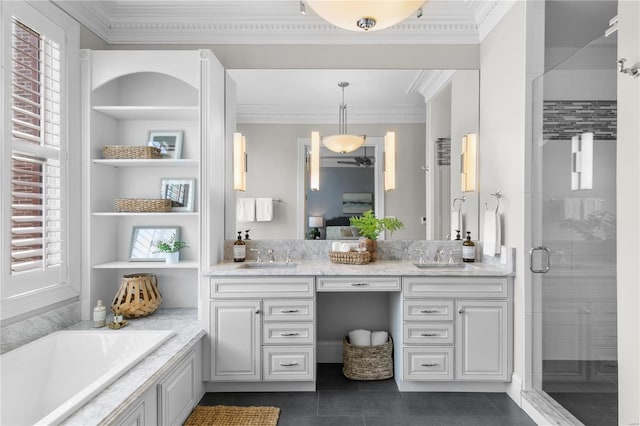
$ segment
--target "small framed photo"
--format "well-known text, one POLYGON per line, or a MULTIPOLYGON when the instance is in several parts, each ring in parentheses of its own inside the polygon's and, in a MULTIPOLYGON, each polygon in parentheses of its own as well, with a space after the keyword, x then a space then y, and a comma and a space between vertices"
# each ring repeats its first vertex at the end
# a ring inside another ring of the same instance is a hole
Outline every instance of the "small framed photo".
POLYGON ((148 145, 160 148, 162 156, 165 158, 174 159, 181 159, 182 150, 183 132, 182 130, 174 131, 159 131, 153 130, 148 132, 148 145))
POLYGON ((373 198, 372 193, 343 193, 342 208, 343 206, 343 214, 360 214, 372 209, 373 207, 373 198))
POLYGON ((166 240, 174 236, 175 240, 179 241, 181 228, 178 226, 134 226, 132 231, 129 254, 129 261, 165 261, 166 253, 160 252, 155 245, 160 241, 166 240))
POLYGON ((166 199, 170 199, 172 202, 172 211, 184 211, 193 212, 195 203, 195 179, 189 178, 163 178, 161 181, 161 198, 166 199))

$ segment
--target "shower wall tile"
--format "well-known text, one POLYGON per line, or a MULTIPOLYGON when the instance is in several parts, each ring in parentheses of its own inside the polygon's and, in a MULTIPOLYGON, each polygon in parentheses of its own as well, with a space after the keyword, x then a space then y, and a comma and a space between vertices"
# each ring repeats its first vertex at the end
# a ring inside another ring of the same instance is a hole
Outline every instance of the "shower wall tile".
POLYGON ((572 136, 578 135, 585 132, 594 132, 594 140, 617 140, 617 101, 544 101, 543 106, 544 140, 570 140, 572 136))

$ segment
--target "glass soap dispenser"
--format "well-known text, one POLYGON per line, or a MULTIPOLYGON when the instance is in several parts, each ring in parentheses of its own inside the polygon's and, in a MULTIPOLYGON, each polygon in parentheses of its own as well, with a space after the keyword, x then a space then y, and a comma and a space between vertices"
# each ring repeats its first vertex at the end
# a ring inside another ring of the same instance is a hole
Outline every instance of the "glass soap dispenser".
POLYGON ((463 262, 475 262, 476 253, 476 249, 475 244, 471 239, 470 231, 467 231, 467 235, 466 239, 462 242, 462 258, 463 262))
POLYGON ((234 262, 244 262, 246 259, 246 243, 242 239, 242 234, 241 236, 242 231, 238 231, 238 235, 237 239, 234 243, 233 250, 233 254, 234 262))

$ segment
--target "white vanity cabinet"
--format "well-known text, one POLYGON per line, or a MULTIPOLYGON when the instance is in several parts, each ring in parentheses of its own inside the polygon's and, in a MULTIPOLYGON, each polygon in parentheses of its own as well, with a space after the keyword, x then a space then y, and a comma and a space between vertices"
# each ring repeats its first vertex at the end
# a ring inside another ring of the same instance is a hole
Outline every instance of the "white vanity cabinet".
POLYGON ((313 277, 210 277, 211 380, 217 382, 295 382, 300 381, 313 382, 315 375, 315 297, 313 277))
POLYGON ((402 362, 402 376, 404 381, 424 381, 441 380, 452 381, 505 382, 510 380, 512 364, 511 346, 512 332, 512 297, 509 277, 462 277, 403 277, 402 315, 402 356, 395 359, 402 362))

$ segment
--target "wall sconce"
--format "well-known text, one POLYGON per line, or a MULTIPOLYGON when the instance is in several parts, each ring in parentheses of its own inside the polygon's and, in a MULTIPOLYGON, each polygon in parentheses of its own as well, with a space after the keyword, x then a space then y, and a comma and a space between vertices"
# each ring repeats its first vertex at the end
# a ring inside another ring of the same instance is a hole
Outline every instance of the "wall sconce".
POLYGON ((461 167, 461 192, 471 192, 477 190, 477 134, 471 133, 464 136, 462 140, 461 167))
POLYGON ((235 132, 233 135, 233 172, 234 190, 239 191, 246 191, 246 171, 247 167, 246 146, 246 142, 245 138, 241 133, 235 132))
POLYGON ((319 191, 319 183, 320 161, 320 134, 316 131, 312 131, 311 136, 310 168, 310 187, 311 191, 319 191))
POLYGON ((583 133, 579 136, 573 136, 571 144, 572 149, 571 160, 571 190, 592 189, 593 185, 593 133, 583 133))
POLYGON ((395 132, 387 132, 384 141, 384 164, 385 168, 384 173, 384 191, 394 190, 396 187, 396 138, 395 132))

